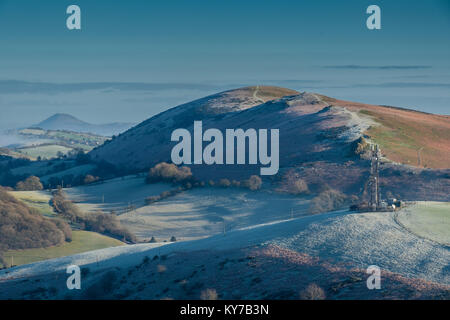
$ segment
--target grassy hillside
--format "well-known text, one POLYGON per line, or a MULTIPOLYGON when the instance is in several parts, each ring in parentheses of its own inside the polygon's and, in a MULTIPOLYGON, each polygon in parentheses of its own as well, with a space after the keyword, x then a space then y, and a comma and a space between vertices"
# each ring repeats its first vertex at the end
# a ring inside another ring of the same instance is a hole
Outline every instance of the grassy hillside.
POLYGON ((33 248, 40 248, 61 245, 66 241, 70 241, 72 236, 70 227, 66 222, 60 219, 51 219, 42 215, 35 209, 28 206, 23 202, 17 199, 0 187, 0 264, 4 265, 4 252, 10 250, 15 250, 33 248))
POLYGON ((56 214, 52 208, 49 203, 51 196, 48 192, 44 191, 14 191, 9 193, 17 199, 23 202, 30 207, 36 209, 40 213, 46 216, 50 217, 54 217, 56 214))
POLYGON ((418 236, 438 242, 448 246, 450 246, 450 203, 446 202, 419 202, 405 209, 400 212, 397 218, 400 223, 406 228, 418 236))
POLYGON ((99 135, 87 133, 59 130, 45 130, 38 128, 27 128, 19 131, 20 136, 29 141, 26 146, 16 148, 15 151, 34 160, 38 157, 50 159, 58 156, 58 153, 67 154, 75 149, 79 150, 88 151, 92 150, 93 148, 102 144, 110 139, 99 135))
POLYGON ((18 152, 33 159, 37 159, 39 157, 49 159, 57 157, 58 153, 67 154, 73 149, 61 145, 55 144, 44 144, 46 145, 41 145, 30 147, 24 147, 15 150, 18 152))
MULTIPOLYGON (((8 251, 3 254, 4 260, 10 265, 12 256, 14 260, 14 265, 19 265, 54 258, 100 249, 122 245, 125 244, 118 240, 95 232, 83 231, 72 231, 72 241, 63 243, 62 245, 42 248, 19 250, 12 250, 8 251)), ((49 217, 56 217, 56 214, 49 203, 51 196, 47 191, 13 191, 8 193, 29 206, 27 207, 33 208, 43 215, 49 217)))
POLYGON ((119 218, 122 224, 130 229, 139 237, 143 239, 149 239, 154 236, 158 241, 169 240, 173 235, 179 240, 194 239, 230 231, 255 225, 288 219, 309 214, 309 197, 300 197, 269 192, 254 192, 237 188, 214 188, 206 187, 189 190, 163 200, 120 215, 119 218))
MULTIPOLYGON (((223 118, 224 114, 247 110, 271 100, 277 99, 287 96, 298 94, 295 90, 268 86, 252 86, 222 92, 180 105, 167 110, 148 119, 124 133, 94 149, 90 153, 92 159, 99 161, 104 160, 116 165, 124 166, 129 169, 133 168, 146 169, 162 161, 167 161, 171 154, 167 150, 171 147, 170 138, 172 131, 178 128, 188 128, 193 125, 194 120, 210 121, 218 121, 223 118)), ((245 121, 250 121, 249 117, 245 117, 245 121)))
POLYGON ((450 168, 450 116, 438 115, 430 114, 404 109, 385 106, 379 106, 353 102, 339 100, 321 96, 323 100, 331 104, 345 107, 352 111, 356 111, 361 115, 369 117, 379 124, 370 127, 365 133, 375 142, 381 146, 382 152, 387 158, 395 162, 419 167, 434 168, 450 168))
POLYGON ((14 265, 21 265, 43 260, 61 257, 99 249, 125 245, 124 243, 120 241, 94 232, 82 231, 72 231, 72 242, 67 242, 59 246, 55 246, 46 248, 29 249, 21 250, 10 250, 4 253, 4 258, 9 265, 13 259, 14 265))
POLYGON ((145 205, 145 198, 152 196, 159 195, 161 192, 170 190, 174 187, 166 183, 150 184, 146 184, 144 177, 127 176, 122 178, 118 178, 95 184, 75 187, 64 189, 69 198, 76 203, 79 208, 86 212, 94 212, 100 210, 107 212, 114 211, 119 214, 130 210, 130 208, 138 208, 145 205))

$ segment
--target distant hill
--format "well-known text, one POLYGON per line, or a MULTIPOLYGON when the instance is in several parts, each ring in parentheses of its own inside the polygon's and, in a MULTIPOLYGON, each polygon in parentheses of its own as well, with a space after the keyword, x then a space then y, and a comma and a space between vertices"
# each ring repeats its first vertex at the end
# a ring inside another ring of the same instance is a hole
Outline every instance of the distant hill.
POLYGON ((91 133, 104 136, 109 136, 116 135, 128 129, 133 126, 133 123, 121 123, 121 122, 102 124, 92 124, 81 120, 71 115, 62 113, 54 114, 54 115, 39 123, 32 126, 33 127, 41 128, 47 130, 65 130, 77 132, 91 133))

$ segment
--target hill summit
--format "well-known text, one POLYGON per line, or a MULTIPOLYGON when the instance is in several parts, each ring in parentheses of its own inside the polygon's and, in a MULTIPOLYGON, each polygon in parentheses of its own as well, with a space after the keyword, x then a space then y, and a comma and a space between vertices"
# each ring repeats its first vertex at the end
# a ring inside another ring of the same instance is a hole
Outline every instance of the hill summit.
MULTIPOLYGON (((193 136, 195 121, 201 121, 203 133, 210 129, 218 129, 222 134, 229 129, 256 129, 279 129, 279 171, 271 180, 275 188, 278 180, 294 177, 302 178, 313 192, 331 188, 349 195, 360 194, 365 190, 364 185, 370 172, 370 148, 375 144, 379 146, 382 154, 381 187, 385 193, 390 192, 403 199, 448 200, 450 164, 450 116, 428 114, 411 110, 338 100, 315 93, 295 91, 281 88, 256 86, 226 91, 175 107, 148 119, 90 152, 93 161, 106 161, 129 172, 145 171, 161 162, 172 162, 171 154, 177 142, 171 141, 171 136, 175 129, 184 128, 193 136), (415 188, 404 188, 405 184, 415 188)), ((239 181, 259 174, 263 165, 242 161, 235 165, 209 164, 188 164, 194 176, 202 181, 226 179, 239 181)), ((248 159, 249 143, 244 154, 248 159)), ((203 147, 207 148, 210 142, 203 142, 203 147)))
MULTIPOLYGON (((194 121, 203 121, 203 127, 224 130, 229 128, 280 129, 280 166, 289 167, 296 166, 307 161, 328 161, 337 162, 345 160, 356 141, 362 137, 366 140, 380 145, 384 155, 395 162, 423 168, 450 168, 450 116, 428 114, 406 109, 365 104, 334 99, 318 94, 305 92, 301 93, 289 89, 267 86, 252 86, 226 91, 177 106, 150 118, 105 144, 91 151, 94 160, 104 160, 116 165, 134 169, 146 169, 160 162, 170 160, 171 149, 176 144, 171 141, 171 134, 175 129, 184 128, 192 132, 194 121)), ((228 168, 238 175, 249 168, 228 168)))

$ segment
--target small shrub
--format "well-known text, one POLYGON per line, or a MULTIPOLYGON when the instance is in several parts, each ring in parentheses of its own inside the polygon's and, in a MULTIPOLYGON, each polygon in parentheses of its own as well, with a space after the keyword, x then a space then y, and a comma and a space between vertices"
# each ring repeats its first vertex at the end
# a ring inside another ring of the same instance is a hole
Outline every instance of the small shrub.
POLYGON ((99 177, 96 177, 92 175, 86 175, 84 179, 83 180, 84 184, 90 184, 95 182, 99 180, 99 177))
POLYGON ((228 179, 224 178, 222 179, 220 179, 218 185, 221 187, 229 187, 231 186, 231 182, 228 179))
POLYGON ((115 237, 121 240, 135 243, 136 237, 127 228, 123 227, 115 214, 104 213, 100 211, 87 215, 83 212, 71 201, 66 199, 62 189, 58 189, 53 195, 51 202, 56 212, 73 222, 79 223, 85 230, 98 232, 104 234, 115 237))
POLYGON ((233 179, 231 183, 233 187, 240 187, 241 184, 240 181, 234 180, 233 179))
POLYGON ((351 145, 352 153, 360 157, 361 158, 366 159, 371 156, 369 155, 370 151, 370 144, 362 137, 360 137, 360 138, 354 141, 351 145))
POLYGON ((200 299, 203 300, 217 300, 218 298, 217 290, 208 288, 208 289, 203 290, 200 295, 200 299))
POLYGON ((35 248, 48 247, 63 244, 65 239, 71 239, 71 232, 70 228, 66 222, 60 220, 56 220, 44 217, 35 209, 29 207, 24 203, 18 200, 0 188, 0 251, 3 252, 9 250, 35 248))
POLYGON ((259 190, 261 188, 262 184, 262 180, 259 176, 253 175, 247 180, 244 180, 241 185, 253 191, 259 190))
POLYGON ((309 189, 307 183, 301 178, 300 178, 298 173, 297 173, 293 170, 289 170, 283 177, 279 191, 284 192, 295 195, 305 194, 309 193, 309 189))
POLYGON ((188 182, 189 180, 193 180, 193 176, 191 171, 189 167, 179 167, 174 164, 170 164, 165 162, 162 162, 157 164, 157 165, 150 169, 146 181, 148 183, 154 183, 163 181, 166 182, 188 182))
POLYGON ((348 204, 348 197, 342 193, 336 190, 331 189, 320 193, 319 195, 312 199, 309 210, 313 214, 332 211, 337 210, 342 208, 348 204))
POLYGON ((16 190, 19 191, 30 191, 43 190, 43 186, 39 178, 35 176, 30 176, 23 181, 18 182, 16 185, 16 190))
POLYGON ((157 272, 159 273, 163 273, 167 271, 167 267, 163 265, 158 265, 157 268, 157 272))
POLYGON ((326 297, 324 290, 317 285, 313 283, 314 284, 311 284, 304 290, 300 293, 300 298, 304 300, 324 300, 326 297))
POLYGON ((146 205, 149 205, 158 201, 161 199, 160 196, 150 196, 146 198, 145 201, 146 205))

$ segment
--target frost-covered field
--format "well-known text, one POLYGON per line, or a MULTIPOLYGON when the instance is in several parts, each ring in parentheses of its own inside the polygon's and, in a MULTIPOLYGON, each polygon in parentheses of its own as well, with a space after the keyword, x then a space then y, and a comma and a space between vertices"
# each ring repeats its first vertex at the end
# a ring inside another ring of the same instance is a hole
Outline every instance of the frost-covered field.
POLYGON ((158 195, 162 192, 174 188, 169 184, 146 184, 143 177, 127 176, 122 178, 118 178, 95 184, 64 189, 70 199, 76 202, 81 209, 88 212, 92 212, 98 210, 111 211, 113 210, 121 213, 131 206, 137 208, 145 205, 145 198, 154 195, 158 195))
POLYGON ((403 210, 397 215, 397 221, 406 228, 420 237, 432 240, 450 247, 450 202, 418 202, 403 210))
POLYGON ((263 191, 255 192, 239 188, 217 188, 206 187, 192 189, 147 206, 142 207, 119 216, 122 224, 126 226, 140 238, 150 238, 154 236, 157 240, 168 240, 173 235, 179 240, 189 240, 265 223, 307 215, 308 211, 309 199, 263 191))
POLYGON ((415 235, 411 233, 396 222, 394 218, 394 213, 387 212, 361 214, 357 213, 342 215, 338 217, 315 221, 307 225, 295 235, 287 237, 277 237, 267 242, 289 249, 332 260, 348 262, 352 265, 363 268, 372 265, 413 278, 420 278, 445 284, 450 284, 450 253, 449 248, 415 235))
MULTIPOLYGON (((393 213, 351 213, 342 211, 312 216, 308 216, 244 228, 202 239, 172 243, 164 243, 144 244, 104 249, 64 258, 50 260, 6 270, 0 271, 0 280, 44 274, 64 270, 69 264, 88 265, 91 270, 104 269, 115 267, 121 268, 139 264, 145 256, 168 255, 179 252, 192 252, 202 250, 230 250, 258 246, 272 245, 333 261, 346 263, 350 266, 364 268, 374 264, 386 270, 411 278, 419 278, 448 285, 450 281, 449 271, 450 253, 448 248, 435 242, 419 237, 405 229, 395 221, 393 213)), ((196 260, 185 263, 196 263, 196 260)))

